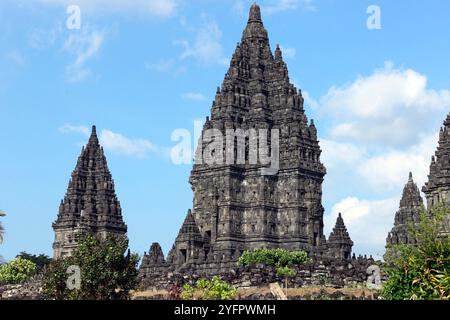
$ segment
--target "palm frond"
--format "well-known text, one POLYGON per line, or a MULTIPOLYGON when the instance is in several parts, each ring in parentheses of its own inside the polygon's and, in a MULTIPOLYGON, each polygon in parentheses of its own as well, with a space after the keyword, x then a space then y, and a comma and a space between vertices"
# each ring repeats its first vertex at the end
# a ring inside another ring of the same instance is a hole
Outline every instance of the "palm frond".
POLYGON ((1 223, 0 224, 0 245, 3 241, 4 229, 1 223))

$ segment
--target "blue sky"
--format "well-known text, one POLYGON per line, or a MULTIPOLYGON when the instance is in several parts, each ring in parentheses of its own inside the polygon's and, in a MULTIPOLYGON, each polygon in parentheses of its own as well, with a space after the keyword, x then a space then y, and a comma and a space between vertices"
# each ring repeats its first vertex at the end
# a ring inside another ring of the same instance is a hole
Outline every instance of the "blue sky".
MULTIPOLYGON (((135 1, 105 0, 51 0, 17 1, 8 0, 0 2, 0 208, 9 214, 2 221, 7 232, 0 254, 10 260, 20 251, 51 254, 53 235, 51 227, 82 145, 87 141, 86 130, 93 124, 97 125, 128 226, 131 248, 141 254, 158 240, 166 253, 170 249, 187 211, 192 205, 192 194, 188 181, 191 165, 173 165, 166 151, 176 143, 171 141, 171 133, 178 128, 193 130, 193 121, 209 115, 212 99, 227 70, 227 62, 242 34, 251 0, 139 0, 135 1), (81 10, 81 30, 68 30, 66 7, 77 3, 81 10)), ((324 153, 322 159, 328 170, 323 189, 326 231, 328 235, 340 210, 355 244, 355 253, 382 255, 385 236, 391 227, 408 171, 412 171, 420 187, 425 183, 430 158, 436 146, 438 129, 450 108, 450 21, 447 16, 450 9, 449 1, 273 0, 261 0, 263 19, 270 36, 272 49, 278 42, 283 49, 292 82, 301 88, 306 99, 306 115, 315 120, 324 153), (381 30, 369 30, 366 25, 368 5, 377 4, 381 10, 381 30)))

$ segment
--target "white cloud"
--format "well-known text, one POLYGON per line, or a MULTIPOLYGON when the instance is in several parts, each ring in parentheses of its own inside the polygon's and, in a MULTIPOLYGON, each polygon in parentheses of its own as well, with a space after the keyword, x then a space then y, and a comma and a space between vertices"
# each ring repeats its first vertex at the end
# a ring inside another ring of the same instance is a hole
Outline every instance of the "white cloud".
POLYGON ((437 145, 438 137, 438 133, 425 137, 419 143, 404 151, 400 150, 395 150, 379 154, 367 159, 359 164, 357 168, 358 172, 365 181, 376 190, 397 190, 403 186, 407 180, 408 173, 412 171, 416 182, 421 186, 426 182, 431 158, 437 145))
POLYGON ((365 77, 360 77, 351 83, 339 87, 335 86, 331 88, 326 95, 321 98, 319 104, 322 113, 333 117, 334 124, 330 131, 331 138, 338 140, 360 142, 395 147, 405 147, 410 146, 418 141, 424 128, 429 128, 431 123, 436 126, 436 119, 441 118, 444 112, 448 111, 450 107, 450 90, 436 90, 428 88, 426 76, 411 69, 394 69, 392 63, 386 63, 383 69, 376 70, 372 75, 365 77))
POLYGON ((324 186, 324 202, 326 207, 331 209, 331 214, 325 215, 325 226, 329 233, 334 225, 338 212, 342 212, 345 221, 355 245, 355 252, 373 254, 380 258, 384 252, 385 239, 393 224, 395 213, 398 209, 403 187, 407 183, 409 171, 413 173, 414 179, 420 189, 428 179, 430 160, 436 149, 438 140, 439 128, 450 108, 450 91, 430 88, 425 75, 411 69, 397 68, 391 63, 386 63, 384 67, 365 77, 360 77, 346 85, 334 86, 320 99, 316 100, 307 93, 303 92, 305 100, 319 116, 323 116, 325 123, 329 129, 321 134, 322 160, 329 171, 324 186))
POLYGON ((268 0, 266 5, 262 6, 262 10, 264 14, 269 14, 267 15, 278 13, 283 11, 300 9, 306 11, 314 11, 317 9, 314 5, 314 0, 268 0))
POLYGON ((183 99, 198 101, 204 101, 208 98, 202 94, 200 93, 190 92, 186 92, 188 93, 184 93, 182 96, 183 99))
POLYGON ((320 139, 320 145, 322 150, 322 154, 321 159, 325 166, 329 168, 339 167, 344 164, 353 166, 356 163, 362 159, 366 151, 362 147, 358 147, 352 144, 348 143, 340 143, 330 140, 324 139, 320 139))
MULTIPOLYGON (((99 136, 99 142, 105 149, 118 154, 140 158, 144 158, 151 153, 157 153, 167 157, 168 155, 166 148, 162 148, 157 146, 148 140, 144 139, 133 139, 107 129, 103 129, 99 136)), ((86 137, 90 137, 91 131, 87 126, 81 125, 77 126, 67 123, 59 128, 60 132, 65 134, 76 133, 81 134, 86 137)))
POLYGON ((162 18, 166 18, 171 16, 175 13, 177 5, 177 0, 135 0, 131 1, 127 0, 39 0, 40 3, 46 5, 53 5, 66 7, 70 5, 79 5, 82 13, 97 14, 104 14, 109 12, 116 13, 123 13, 144 14, 162 18))
POLYGON ((187 67, 181 64, 178 64, 174 58, 168 58, 166 59, 161 59, 156 62, 157 63, 148 62, 148 61, 144 63, 144 66, 146 70, 163 73, 169 73, 175 76, 177 76, 186 72, 187 71, 187 67))
MULTIPOLYGON (((319 104, 309 93, 309 92, 302 90, 301 92, 304 99, 305 105, 305 107, 309 107, 316 110, 319 108, 319 104)), ((293 83, 296 88, 301 88, 301 87, 298 82, 294 79, 293 78, 293 83)))
POLYGON ((354 243, 353 251, 357 253, 366 254, 372 254, 377 258, 381 258, 385 250, 385 239, 393 224, 395 212, 398 210, 399 198, 395 197, 379 200, 362 200, 357 197, 347 197, 342 200, 333 206, 331 214, 325 216, 325 226, 327 229, 326 234, 328 236, 335 224, 338 213, 341 213, 349 233, 354 243))
POLYGON ((295 48, 287 47, 280 46, 281 52, 282 50, 283 57, 288 59, 292 59, 294 58, 296 54, 296 50, 295 48))
POLYGON ((322 151, 321 160, 329 171, 330 175, 329 179, 341 179, 345 177, 345 184, 354 183, 359 185, 361 189, 366 189, 376 193, 383 194, 387 192, 399 192, 406 182, 409 172, 413 173, 415 180, 420 187, 426 182, 431 158, 436 148, 438 139, 438 133, 423 138, 414 145, 406 149, 392 149, 385 151, 373 151, 369 152, 365 146, 354 144, 349 142, 345 143, 326 139, 321 139, 320 144, 322 151), (355 182, 349 182, 349 179, 355 179, 355 182))
POLYGON ((104 44, 107 33, 105 29, 99 29, 93 25, 83 24, 81 29, 77 30, 67 30, 59 22, 48 29, 40 29, 36 28, 31 30, 27 35, 28 39, 28 45, 32 48, 38 50, 46 49, 57 46, 62 48, 60 50, 68 55, 73 60, 67 64, 65 72, 66 80, 70 82, 79 82, 85 80, 92 74, 92 70, 88 65, 99 53, 104 44))
POLYGON ((239 16, 243 17, 246 13, 246 9, 247 5, 243 0, 238 0, 234 2, 232 9, 233 13, 234 13, 239 16))
POLYGON ((14 50, 12 50, 6 53, 6 59, 18 66, 23 66, 25 63, 25 58, 21 51, 20 51, 16 49, 14 50))
MULTIPOLYGON (((409 171, 413 172, 415 181, 420 189, 427 179, 431 155, 433 154, 438 140, 438 135, 434 134, 425 137, 416 144, 405 150, 395 149, 388 151, 374 152, 370 154, 359 146, 351 143, 341 143, 322 139, 321 144, 323 151, 322 160, 329 170, 330 175, 327 179, 337 179, 331 186, 343 186, 338 192, 341 196, 349 192, 355 192, 355 196, 345 198, 334 204, 331 214, 326 215, 324 223, 328 234, 334 225, 338 213, 342 212, 351 237, 355 244, 354 251, 363 254, 373 254, 379 259, 384 252, 385 238, 392 227, 395 213, 398 209, 402 189, 407 181, 409 171), (361 199, 363 194, 371 198, 365 200, 361 199), (383 197, 382 200, 371 200, 378 197, 383 197)), ((331 194, 337 190, 325 190, 325 194, 331 194)))
POLYGON ((86 126, 81 125, 79 126, 75 126, 68 123, 67 123, 62 126, 59 129, 60 132, 65 134, 72 133, 79 133, 89 137, 90 134, 90 129, 86 126))
POLYGON ((181 61, 189 58, 195 58, 199 63, 207 65, 216 64, 228 65, 228 59, 224 56, 222 44, 221 45, 222 32, 216 22, 203 15, 203 25, 197 30, 195 39, 192 43, 187 40, 175 40, 173 44, 181 46, 183 50, 180 56, 181 61))
POLYGON ((57 23, 52 27, 46 30, 45 29, 35 28, 30 31, 27 35, 28 44, 31 48, 39 50, 48 48, 49 47, 53 47, 55 44, 63 34, 64 30, 61 23, 57 23))
POLYGON ((105 129, 101 131, 101 134, 99 138, 100 142, 105 149, 121 154, 129 156, 135 156, 139 158, 145 157, 149 153, 156 152, 157 148, 154 144, 147 140, 143 139, 131 139, 124 136, 118 133, 113 132, 105 129))
POLYGON ((175 65, 175 59, 171 58, 167 59, 160 59, 158 62, 154 63, 149 62, 145 62, 145 68, 148 70, 156 71, 161 72, 167 72, 173 69, 175 65))
POLYGON ((76 82, 84 80, 91 74, 91 70, 86 64, 96 56, 100 50, 104 42, 105 36, 105 31, 96 30, 89 27, 85 27, 77 32, 70 33, 63 45, 63 50, 74 56, 75 60, 66 67, 67 79, 71 82, 76 82))
POLYGON ((375 73, 367 77, 360 77, 352 83, 346 86, 340 87, 332 87, 324 98, 323 103, 329 108, 338 111, 342 111, 349 112, 353 115, 363 119, 368 118, 389 118, 399 109, 417 109, 421 111, 427 111, 435 109, 440 109, 450 104, 450 92, 446 90, 440 91, 431 90, 427 89, 427 77, 413 70, 409 69, 405 70, 392 68, 392 64, 388 63, 384 68, 375 71, 375 73))
MULTIPOLYGON (((427 87, 426 76, 412 70, 394 69, 392 63, 386 63, 385 67, 365 78, 361 77, 352 83, 339 88, 335 87, 331 88, 314 109, 327 114, 327 118, 336 123, 322 139, 323 161, 330 170, 331 176, 335 175, 333 168, 338 167, 340 171, 348 172, 347 179, 357 179, 352 184, 358 184, 361 189, 381 194, 400 190, 406 182, 409 170, 413 172, 415 179, 420 187, 426 181, 431 157, 437 146, 439 126, 450 106, 450 91, 445 90, 437 91, 427 87)), ((305 93, 305 100, 310 100, 312 105, 317 102, 305 93)))

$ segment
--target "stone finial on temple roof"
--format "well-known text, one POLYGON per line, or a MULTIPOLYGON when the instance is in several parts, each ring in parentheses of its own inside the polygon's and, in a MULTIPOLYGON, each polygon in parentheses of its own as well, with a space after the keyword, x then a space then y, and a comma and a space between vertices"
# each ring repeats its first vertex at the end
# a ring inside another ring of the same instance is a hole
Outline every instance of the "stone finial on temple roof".
POLYGON ((444 126, 448 128, 450 128, 450 113, 448 113, 446 118, 444 122, 444 126))
POLYGON ((280 47, 279 44, 277 44, 275 52, 275 60, 282 60, 282 52, 280 47))
POLYGON ((262 22, 261 13, 261 11, 259 5, 255 2, 254 2, 250 9, 248 23, 255 22, 262 22))
POLYGON ((91 134, 88 142, 88 146, 98 145, 99 143, 96 130, 96 126, 94 125, 93 124, 91 134))
POLYGON ((259 44, 259 41, 263 41, 265 49, 269 49, 268 36, 267 32, 264 27, 262 20, 260 7, 255 3, 250 9, 248 22, 243 34, 241 41, 241 43, 250 44, 254 42, 259 44))

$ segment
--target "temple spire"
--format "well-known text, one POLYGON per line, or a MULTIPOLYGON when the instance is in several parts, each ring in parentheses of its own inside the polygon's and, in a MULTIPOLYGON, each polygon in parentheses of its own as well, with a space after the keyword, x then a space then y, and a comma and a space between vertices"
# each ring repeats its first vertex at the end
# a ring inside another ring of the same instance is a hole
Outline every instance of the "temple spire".
POLYGON ((91 134, 89 140, 88 145, 99 145, 99 143, 96 130, 96 126, 94 125, 93 124, 91 134))
POLYGON ((280 47, 279 44, 277 44, 275 52, 275 60, 282 60, 282 52, 280 47))
POLYGON ((444 122, 444 126, 448 129, 450 129, 450 113, 449 113, 446 118, 444 122))
POLYGON ((259 5, 255 2, 251 7, 250 9, 248 23, 252 23, 256 22, 257 23, 262 23, 261 13, 259 5))
POLYGON ((244 42, 245 40, 249 41, 257 39, 264 40, 268 42, 268 35, 267 31, 264 27, 263 22, 261 16, 261 11, 259 6, 255 2, 250 9, 248 22, 243 34, 242 41, 244 42))

